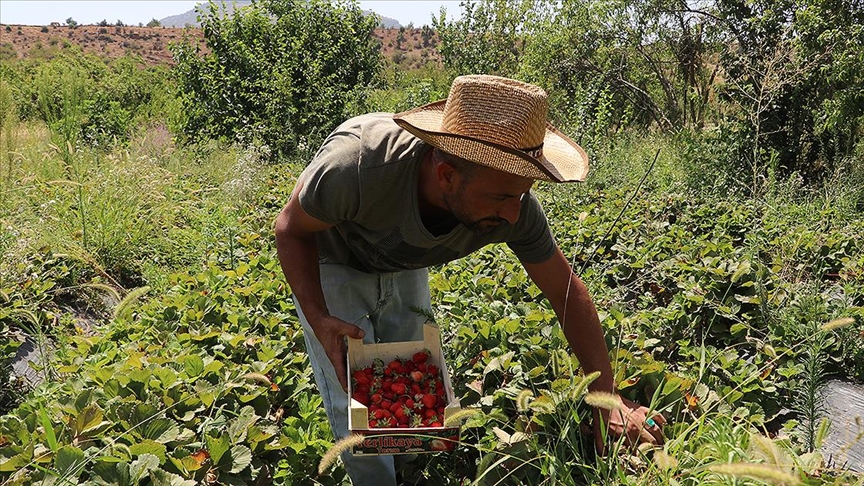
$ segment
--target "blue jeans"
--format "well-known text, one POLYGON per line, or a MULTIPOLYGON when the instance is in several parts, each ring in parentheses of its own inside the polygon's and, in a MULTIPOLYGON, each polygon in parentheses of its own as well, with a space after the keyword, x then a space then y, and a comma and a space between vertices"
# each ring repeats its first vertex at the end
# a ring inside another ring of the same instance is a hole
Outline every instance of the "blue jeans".
MULTIPOLYGON (((423 325, 428 319, 416 309, 431 311, 431 305, 427 269, 380 274, 368 274, 343 265, 333 264, 323 264, 319 266, 321 285, 330 314, 363 329, 365 333, 364 343, 423 340, 423 325)), ((348 395, 342 388, 332 365, 295 299, 298 315, 303 328, 308 353, 314 374, 335 439, 340 440, 348 435, 348 395)), ((355 486, 387 486, 396 484, 394 456, 355 457, 349 450, 341 456, 347 472, 355 486)))

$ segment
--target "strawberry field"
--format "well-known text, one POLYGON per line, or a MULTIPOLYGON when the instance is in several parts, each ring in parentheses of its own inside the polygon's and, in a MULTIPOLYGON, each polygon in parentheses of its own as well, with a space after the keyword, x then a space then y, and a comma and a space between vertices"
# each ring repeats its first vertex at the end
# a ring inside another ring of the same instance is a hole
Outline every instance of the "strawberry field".
MULTIPOLYGON (((611 169, 627 162, 610 160, 598 165, 595 179, 581 186, 538 186, 558 240, 586 281, 600 310, 621 392, 667 414, 666 443, 663 448, 631 450, 614 442, 609 458, 597 458, 585 426, 591 415, 583 397, 590 377, 582 377, 551 311, 505 246, 492 247, 432 271, 434 319, 442 329, 445 353, 455 392, 464 408, 476 411, 464 419, 460 443, 452 452, 420 456, 405 467, 416 484, 575 484, 590 482, 633 484, 721 484, 764 473, 811 484, 855 482, 836 461, 817 452, 828 419, 808 409, 806 392, 828 374, 861 379, 864 273, 860 217, 821 196, 789 192, 761 200, 700 194, 657 185, 655 176, 675 166, 674 156, 666 158, 622 213, 643 167, 638 162, 626 172, 611 169), (760 464, 757 471, 735 470, 735 465, 760 464)), ((8 484, 57 483, 119 484, 272 483, 283 484, 341 484, 345 477, 337 462, 317 472, 333 442, 304 352, 301 331, 273 249, 272 221, 290 190, 299 166, 279 164, 254 168, 256 185, 239 199, 218 176, 164 170, 162 185, 151 196, 172 194, 176 208, 191 204, 219 215, 220 231, 208 234, 208 226, 186 227, 203 251, 155 285, 117 290, 85 253, 72 253, 74 245, 36 248, 14 246, 12 234, 38 213, 48 224, 71 210, 40 207, 40 201, 54 200, 61 209, 76 200, 77 188, 32 176, 10 190, 20 203, 20 213, 5 212, 3 229, 10 258, 4 259, 0 315, 6 333, 28 335, 51 347, 50 359, 32 364, 47 380, 9 398, 0 425, 0 474, 8 484), (84 314, 96 323, 84 329, 84 314)), ((95 191, 106 167, 89 164, 82 185, 93 214, 105 210, 95 191)), ((158 237, 136 250, 144 262, 165 256, 158 237)), ((161 164, 116 156, 119 164, 161 164)), ((5 340, 7 353, 15 350, 18 339, 5 340)), ((82 170, 92 153, 79 153, 82 170)), ((175 222, 166 235, 185 230, 175 222)), ((165 226, 165 219, 143 223, 165 226)))
MULTIPOLYGON (((59 43, 24 59, 0 59, 0 484, 177 485, 212 484, 349 485, 338 454, 358 445, 356 438, 335 444, 309 364, 301 327, 274 249, 273 222, 324 135, 347 116, 372 111, 399 111, 443 98, 454 75, 491 71, 536 83, 550 91, 550 118, 588 151, 593 166, 585 184, 535 184, 557 242, 589 289, 600 315, 619 392, 665 415, 663 446, 633 448, 606 436, 607 454, 598 456, 590 423, 597 400, 562 334, 553 311, 506 245, 492 246, 430 271, 433 310, 426 318, 440 329, 444 363, 431 364, 413 351, 351 374, 357 402, 366 406, 370 435, 388 447, 415 444, 411 432, 460 426, 459 434, 434 437, 436 452, 408 457, 398 470, 404 485, 655 485, 864 484, 846 450, 822 447, 837 418, 824 410, 823 388, 828 380, 864 381, 864 116, 860 106, 864 21, 849 5, 708 2, 704 12, 683 12, 670 2, 466 2, 460 20, 434 22, 443 63, 410 70, 382 56, 368 33, 375 25, 351 2, 261 0, 245 14, 230 18, 203 15, 207 55, 188 44, 173 45, 174 66, 145 67, 134 56, 108 62, 59 43), (444 364, 461 410, 449 416, 439 373, 444 364)), ((849 444, 861 443, 864 427, 846 431, 849 444)))

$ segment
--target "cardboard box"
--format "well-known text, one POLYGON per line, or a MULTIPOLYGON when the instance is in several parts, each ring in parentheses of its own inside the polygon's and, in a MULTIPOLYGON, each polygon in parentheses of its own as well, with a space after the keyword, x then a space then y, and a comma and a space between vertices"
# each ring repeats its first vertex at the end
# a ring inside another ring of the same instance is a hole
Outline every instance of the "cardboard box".
MULTIPOLYGON (((353 448, 352 452, 356 455, 408 454, 453 450, 460 436, 460 427, 377 428, 369 429, 368 408, 361 403, 350 397, 349 405, 348 424, 349 432, 367 436, 363 443, 353 448)), ((437 325, 426 323, 424 327, 424 339, 420 341, 385 343, 367 345, 358 339, 348 339, 348 351, 347 355, 349 374, 348 396, 353 397, 352 381, 350 377, 351 370, 359 369, 371 364, 376 357, 386 363, 395 358, 410 359, 414 353, 427 349, 431 352, 428 363, 436 365, 441 371, 446 396, 445 420, 461 410, 459 401, 455 397, 441 347, 440 333, 437 325)))

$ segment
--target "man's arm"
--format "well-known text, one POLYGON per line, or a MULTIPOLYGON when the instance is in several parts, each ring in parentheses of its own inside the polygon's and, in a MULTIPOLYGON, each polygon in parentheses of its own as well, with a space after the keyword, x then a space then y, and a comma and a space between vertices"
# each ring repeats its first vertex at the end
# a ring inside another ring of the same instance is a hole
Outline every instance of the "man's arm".
POLYGON ((330 360, 344 389, 347 389, 347 375, 344 342, 344 336, 362 339, 364 334, 362 329, 330 315, 327 308, 320 282, 319 259, 316 234, 333 226, 314 218, 304 211, 299 202, 299 193, 302 188, 302 180, 296 186, 288 202, 276 219, 275 229, 277 254, 282 269, 288 283, 307 320, 330 360))
MULTIPOLYGON (((529 276, 544 294, 552 306, 562 326, 566 339, 586 374, 596 371, 601 373, 600 377, 589 386, 590 390, 616 393, 613 375, 603 332, 596 309, 584 284, 575 274, 558 246, 553 256, 545 262, 534 264, 522 263, 529 276)), ((659 426, 646 429, 642 426, 650 410, 629 400, 621 399, 621 413, 610 414, 605 410, 599 410, 604 422, 608 425, 612 433, 617 435, 626 434, 628 439, 635 444, 639 439, 653 443, 662 442, 662 433, 659 427, 665 422, 660 415, 652 415, 659 426)), ((603 446, 598 421, 595 414, 595 442, 602 451, 603 446)))

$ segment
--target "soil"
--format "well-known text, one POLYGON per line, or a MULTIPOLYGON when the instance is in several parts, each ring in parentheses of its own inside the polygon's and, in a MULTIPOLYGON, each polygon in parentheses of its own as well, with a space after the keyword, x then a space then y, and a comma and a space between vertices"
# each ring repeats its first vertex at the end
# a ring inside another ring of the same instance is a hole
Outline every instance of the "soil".
MULTIPOLYGON (((173 62, 169 44, 182 41, 186 37, 198 43, 206 51, 202 29, 185 28, 79 25, 74 28, 56 24, 48 26, 0 25, 0 59, 8 59, 46 56, 55 50, 67 48, 72 45, 79 46, 85 53, 115 59, 129 53, 139 55, 147 65, 169 64, 173 62)), ((430 63, 435 66, 440 65, 440 55, 436 49, 437 37, 433 35, 424 45, 422 29, 376 29, 374 35, 381 43, 382 55, 388 60, 409 69, 422 67, 430 63)))

